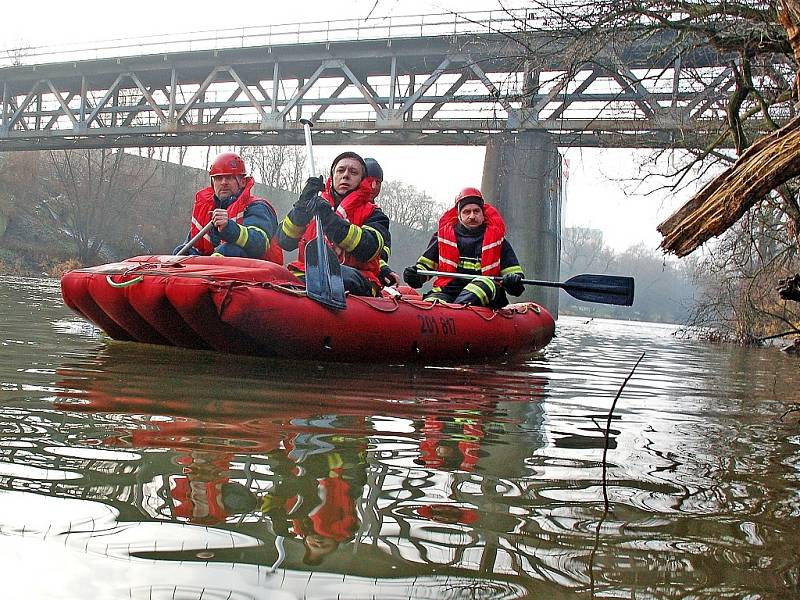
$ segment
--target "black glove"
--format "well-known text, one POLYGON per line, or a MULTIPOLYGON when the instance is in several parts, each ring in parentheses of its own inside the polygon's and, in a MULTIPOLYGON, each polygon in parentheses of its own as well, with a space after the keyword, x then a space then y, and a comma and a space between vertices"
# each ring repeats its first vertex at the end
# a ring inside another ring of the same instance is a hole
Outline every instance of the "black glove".
POLYGON ((518 273, 508 273, 503 276, 502 283, 503 287, 507 293, 513 296, 520 296, 524 291, 524 285, 522 282, 522 274, 518 273))
POLYGON ((416 265, 405 267, 403 274, 403 279, 411 288, 417 289, 423 286, 425 280, 423 276, 418 273, 418 268, 416 265))
POLYGON ((320 196, 316 196, 309 201, 307 209, 310 215, 319 217, 321 223, 325 225, 331 222, 336 216, 332 207, 329 202, 320 196))
POLYGON ((386 264, 380 267, 379 276, 380 281, 386 286, 393 286, 400 282, 398 275, 386 264))
POLYGON ((312 177, 308 178, 298 200, 294 203, 293 207, 302 211, 309 213, 313 212, 312 206, 314 201, 324 189, 324 183, 322 177, 312 177))

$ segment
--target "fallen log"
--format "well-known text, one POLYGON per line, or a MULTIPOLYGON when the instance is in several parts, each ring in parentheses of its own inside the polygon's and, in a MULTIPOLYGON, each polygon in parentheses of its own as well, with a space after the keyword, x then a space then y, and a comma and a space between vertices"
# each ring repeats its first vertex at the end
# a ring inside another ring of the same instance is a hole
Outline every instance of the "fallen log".
POLYGON ((689 254, 706 241, 723 233, 772 190, 800 174, 800 115, 773 133, 758 140, 743 153, 737 161, 703 188, 690 200, 657 227, 663 238, 660 246, 664 251, 673 253, 680 257, 689 254))

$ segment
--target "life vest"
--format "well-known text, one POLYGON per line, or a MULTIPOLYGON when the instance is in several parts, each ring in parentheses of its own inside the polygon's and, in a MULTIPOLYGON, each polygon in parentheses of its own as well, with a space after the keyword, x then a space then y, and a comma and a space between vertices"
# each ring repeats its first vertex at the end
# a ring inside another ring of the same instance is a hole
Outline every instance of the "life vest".
POLYGON ((319 481, 320 495, 323 499, 322 504, 317 507, 309 514, 309 518, 313 525, 314 530, 317 534, 342 542, 351 537, 358 527, 354 501, 350 496, 350 484, 341 478, 341 468, 334 476, 325 478, 319 481))
POLYGON ((345 466, 339 452, 326 452, 322 455, 327 459, 327 476, 317 479, 317 498, 303 498, 297 495, 284 502, 287 513, 291 514, 298 504, 308 505, 309 509, 305 516, 292 519, 292 529, 297 536, 303 538, 312 532, 341 543, 351 537, 358 527, 358 523, 354 500, 351 496, 351 484, 345 480, 345 466))
POLYGON ((187 476, 179 476, 172 479, 170 491, 174 506, 174 513, 177 517, 184 518, 194 523, 213 524, 224 522, 228 515, 222 504, 220 496, 220 482, 192 482, 187 476))
POLYGON ((173 502, 175 515, 189 520, 194 523, 212 524, 224 522, 228 514, 222 501, 221 488, 228 480, 225 474, 230 467, 230 455, 212 455, 214 459, 200 464, 195 464, 195 455, 180 455, 176 460, 183 468, 183 474, 170 477, 170 492, 173 502))
POLYGON ((417 514, 429 520, 447 524, 459 524, 470 525, 474 523, 478 520, 478 513, 473 509, 456 506, 448 504, 431 504, 418 507, 416 511, 417 514))
POLYGON ((484 434, 482 426, 479 420, 469 417, 458 417, 454 419, 453 424, 461 427, 461 432, 445 432, 446 422, 438 417, 429 415, 425 417, 422 433, 423 439, 419 442, 420 456, 425 466, 438 469, 449 468, 456 468, 466 471, 473 471, 479 459, 479 452, 484 434), (445 457, 439 449, 444 449, 447 442, 456 445, 449 448, 458 451, 458 455, 445 457))
MULTIPOLYGON (((503 219, 497 210, 489 204, 483 204, 483 210, 485 227, 481 251, 481 274, 490 277, 498 276, 500 272, 501 251, 506 228, 503 219)), ((438 271, 456 273, 461 259, 458 246, 456 228, 459 222, 458 217, 459 211, 457 203, 440 217, 437 235, 439 260, 438 265, 438 271)), ((442 288, 452 281, 452 277, 441 276, 434 279, 433 286, 437 288, 442 288)))
MULTIPOLYGON (((215 208, 213 185, 197 191, 192 217, 190 237, 194 237, 210 220, 211 213, 215 208)), ((253 177, 245 177, 245 186, 237 199, 226 208, 229 218, 239 225, 243 224, 245 210, 252 204, 257 203, 265 204, 275 214, 274 209, 266 198, 252 195, 252 189, 255 183, 253 177)), ((265 254, 259 258, 283 265, 283 250, 278 246, 274 234, 269 243, 265 254)), ((204 255, 211 255, 215 249, 210 233, 208 231, 194 246, 204 255)))
MULTIPOLYGON (((373 202, 375 195, 373 187, 374 178, 366 177, 361 182, 358 188, 346 195, 337 208, 331 191, 332 179, 328 179, 321 195, 335 210, 338 215, 354 225, 361 227, 371 215, 376 206, 373 202)), ((328 241, 329 245, 333 248, 337 255, 340 263, 357 269, 379 289, 383 286, 379 280, 380 262, 379 255, 366 262, 360 261, 336 245, 328 241)), ((289 268, 305 272, 305 248, 308 242, 316 237, 316 219, 312 218, 298 243, 298 255, 297 260, 290 263, 289 268)))

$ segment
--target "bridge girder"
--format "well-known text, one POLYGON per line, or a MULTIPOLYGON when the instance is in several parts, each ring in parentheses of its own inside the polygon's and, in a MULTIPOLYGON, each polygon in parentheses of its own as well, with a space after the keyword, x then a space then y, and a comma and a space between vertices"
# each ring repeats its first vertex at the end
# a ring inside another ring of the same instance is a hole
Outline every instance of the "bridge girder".
POLYGON ((520 47, 499 33, 439 37, 367 40, 210 50, 0 68, 3 113, 0 122, 0 150, 195 145, 302 145, 301 117, 314 119, 320 144, 413 144, 482 145, 494 133, 527 130, 548 131, 561 145, 596 147, 690 146, 719 131, 725 120, 725 97, 734 84, 732 67, 714 53, 697 53, 693 59, 667 65, 648 63, 648 47, 628 47, 614 60, 588 64, 572 75, 557 60, 559 39, 538 33, 537 48, 548 47, 549 65, 533 74, 520 47))

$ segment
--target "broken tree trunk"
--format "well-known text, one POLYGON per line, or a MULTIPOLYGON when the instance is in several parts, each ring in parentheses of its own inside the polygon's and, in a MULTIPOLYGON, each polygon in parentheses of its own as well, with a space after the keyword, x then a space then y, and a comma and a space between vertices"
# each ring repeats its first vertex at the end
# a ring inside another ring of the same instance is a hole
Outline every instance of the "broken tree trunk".
MULTIPOLYGON (((800 3, 796 0, 779 0, 778 16, 779 21, 786 31, 789 43, 793 51, 794 58, 797 65, 800 65, 800 3)), ((796 74, 795 86, 796 90, 800 92, 800 73, 796 74)), ((800 93, 796 92, 796 97, 800 99, 800 93)))
POLYGON ((734 224, 750 208, 765 197, 769 192, 800 173, 800 115, 768 136, 759 139, 742 154, 736 162, 708 184, 689 201, 657 227, 662 236, 661 248, 678 256, 685 256, 710 239, 721 234, 734 224))
MULTIPOLYGON (((796 117, 782 128, 759 140, 744 152, 735 163, 712 181, 682 207, 657 227, 662 236, 661 248, 680 256, 689 254, 706 241, 724 232, 770 192, 800 173, 800 117, 796 117)), ((779 0, 778 19, 785 29, 796 62, 800 66, 800 0, 779 0)), ((800 73, 797 74, 796 89, 800 89, 800 73)), ((796 221, 796 215, 788 214, 791 222, 796 221)))

